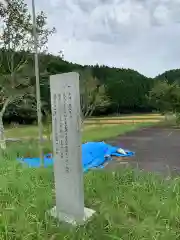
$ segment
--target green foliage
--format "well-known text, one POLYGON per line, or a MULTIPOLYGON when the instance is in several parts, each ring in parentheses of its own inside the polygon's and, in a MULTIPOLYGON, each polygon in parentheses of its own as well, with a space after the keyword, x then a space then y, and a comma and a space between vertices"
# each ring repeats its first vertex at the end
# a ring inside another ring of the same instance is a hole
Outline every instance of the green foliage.
POLYGON ((137 72, 130 69, 125 69, 109 68, 105 66, 95 66, 94 69, 94 73, 99 79, 103 79, 101 80, 106 83, 107 88, 107 92, 111 99, 111 100, 113 111, 116 111, 118 113, 129 111, 140 111, 144 109, 144 110, 149 108, 147 99, 145 97, 146 93, 147 94, 151 87, 153 83, 152 79, 147 78, 137 72))
POLYGON ((91 71, 88 69, 84 69, 86 70, 81 71, 80 78, 80 91, 81 103, 81 107, 82 113, 85 118, 91 116, 94 112, 96 110, 102 110, 107 107, 108 107, 110 103, 106 91, 104 84, 100 84, 100 81, 95 77, 93 77, 91 71))
POLYGON ((180 126, 180 113, 176 113, 176 125, 179 126, 180 126))
MULTIPOLYGON (((0 3, 0 18, 3 23, 1 27, 1 47, 2 47, 8 50, 21 51, 23 50, 28 51, 32 51, 34 47, 33 30, 32 18, 27 6, 23 0, 5 0, 6 4, 0 3)), ((37 14, 36 19, 36 29, 38 36, 38 47, 39 51, 43 51, 48 49, 47 48, 48 36, 54 33, 56 29, 47 29, 47 18, 43 11, 37 14)))
POLYGON ((180 84, 180 70, 178 69, 171 69, 173 70, 166 71, 162 74, 157 76, 155 79, 155 81, 159 80, 162 81, 166 80, 167 82, 171 84, 175 82, 178 82, 176 83, 180 84))
POLYGON ((150 92, 149 97, 150 100, 155 106, 157 108, 163 113, 168 112, 176 113, 180 112, 180 86, 175 82, 172 84, 170 84, 166 81, 160 81, 156 83, 150 92))
MULTIPOLYGON (((7 116, 7 107, 9 108, 11 115, 18 116, 21 110, 21 116, 26 115, 33 115, 36 119, 36 101, 35 96, 34 65, 32 52, 34 48, 33 26, 31 16, 27 6, 24 2, 24 0, 6 0, 6 5, 0 3, 0 18, 3 23, 0 27, 1 37, 0 68, 0 105, 0 109, 2 116, 6 112, 7 116)), ((48 37, 56 30, 47 28, 47 18, 43 11, 36 16, 36 28, 38 36, 38 48, 39 52, 43 52, 47 50, 48 37)), ((43 78, 46 73, 41 63, 40 68, 43 82, 43 78)), ((43 102, 43 106, 46 106, 47 104, 43 102)))
POLYGON ((170 84, 166 79, 165 81, 161 81, 157 82, 150 92, 149 97, 150 100, 153 105, 163 113, 165 113, 165 114, 169 112, 175 114, 176 118, 176 124, 179 125, 180 125, 180 85, 176 82, 170 84))
POLYGON ((6 109, 7 106, 12 103, 20 104, 21 100, 23 103, 25 95, 26 96, 30 96, 29 97, 33 95, 34 97, 34 88, 31 86, 30 81, 30 77, 25 76, 23 73, 26 72, 30 65, 26 64, 26 65, 19 67, 16 71, 13 76, 13 81, 12 79, 12 75, 8 74, 4 75, 1 75, 0 90, 0 107, 1 107, 0 111, 4 113, 6 109))

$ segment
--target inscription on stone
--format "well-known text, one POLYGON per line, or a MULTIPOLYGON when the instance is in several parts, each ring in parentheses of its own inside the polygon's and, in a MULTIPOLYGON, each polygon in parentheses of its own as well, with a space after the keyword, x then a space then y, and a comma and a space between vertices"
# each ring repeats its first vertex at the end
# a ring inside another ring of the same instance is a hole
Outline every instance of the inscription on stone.
POLYGON ((54 93, 53 96, 53 111, 52 113, 54 125, 55 143, 55 153, 60 155, 61 160, 65 159, 65 169, 68 174, 70 170, 69 165, 69 159, 68 161, 69 155, 68 156, 69 150, 68 135, 69 127, 71 126, 68 126, 68 118, 72 119, 72 102, 71 92, 66 92, 68 93, 58 94, 54 93), (62 115, 59 116, 59 118, 58 120, 57 114, 62 110, 60 105, 62 101, 63 105, 63 110, 62 115), (59 124, 59 128, 58 130, 58 126, 59 124), (58 121, 59 119, 59 123, 58 121))

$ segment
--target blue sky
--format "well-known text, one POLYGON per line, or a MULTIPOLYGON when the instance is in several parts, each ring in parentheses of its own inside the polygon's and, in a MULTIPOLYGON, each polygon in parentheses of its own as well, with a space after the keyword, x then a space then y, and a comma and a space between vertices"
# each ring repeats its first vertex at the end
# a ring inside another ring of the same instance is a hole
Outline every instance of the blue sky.
MULTIPOLYGON (((154 76, 166 70, 174 68, 180 68, 180 0, 89 0, 36 0, 37 10, 44 10, 48 15, 49 26, 56 26, 57 32, 49 41, 49 52, 56 54, 62 49, 66 60, 82 64, 105 64, 109 66, 132 68, 148 76, 154 76)), ((28 4, 31 0, 26 0, 28 4)))

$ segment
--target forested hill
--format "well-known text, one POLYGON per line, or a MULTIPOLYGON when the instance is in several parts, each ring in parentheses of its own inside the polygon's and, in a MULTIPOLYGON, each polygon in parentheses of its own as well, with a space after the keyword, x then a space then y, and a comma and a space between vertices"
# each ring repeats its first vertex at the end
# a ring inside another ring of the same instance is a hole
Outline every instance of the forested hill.
POLYGON ((51 55, 47 56, 43 56, 42 58, 47 60, 43 62, 47 67, 48 73, 51 74, 63 73, 73 71, 77 71, 81 73, 88 70, 93 77, 98 79, 100 84, 106 85, 106 93, 109 97, 111 102, 110 106, 106 110, 109 112, 120 112, 118 111, 124 112, 145 111, 149 111, 150 109, 149 105, 148 105, 146 96, 148 92, 151 88, 153 83, 153 79, 144 76, 138 72, 131 69, 116 68, 112 68, 105 66, 97 66, 99 65, 91 66, 83 66, 76 64, 70 63, 59 58, 51 55))
POLYGON ((180 69, 171 69, 173 70, 165 71, 165 72, 161 74, 156 77, 155 76, 155 80, 162 80, 166 79, 169 83, 172 83, 176 81, 180 82, 180 69))
MULTIPOLYGON (((60 56, 46 55, 42 54, 39 59, 40 71, 41 92, 41 96, 43 104, 43 112, 45 116, 50 110, 50 101, 49 80, 49 76, 55 74, 76 71, 80 73, 80 82, 87 86, 86 95, 88 103, 93 110, 92 114, 98 115, 105 114, 128 113, 137 112, 148 112, 153 110, 148 101, 147 96, 153 85, 155 80, 167 78, 171 81, 179 78, 180 70, 173 70, 160 75, 153 79, 147 77, 132 69, 112 68, 105 66, 83 66, 65 61, 60 56), (96 103, 92 107, 93 96, 95 96, 97 89, 101 89, 96 97, 96 103)), ((17 104, 16 102, 9 105, 4 116, 7 121, 20 121, 32 122, 36 117, 36 107, 35 98, 30 97, 25 101, 17 104)), ((25 72, 29 78, 31 85, 35 88, 35 82, 33 62, 33 57, 31 54, 23 53, 16 53, 15 58, 15 67, 19 64, 22 59, 22 54, 26 54, 26 59, 28 63, 28 68, 25 72)), ((11 74, 5 61, 3 65, 3 71, 0 67, 1 74, 11 74)), ((3 83, 1 79, 1 86, 3 83)), ((7 53, 1 53, 2 55, 7 53)))

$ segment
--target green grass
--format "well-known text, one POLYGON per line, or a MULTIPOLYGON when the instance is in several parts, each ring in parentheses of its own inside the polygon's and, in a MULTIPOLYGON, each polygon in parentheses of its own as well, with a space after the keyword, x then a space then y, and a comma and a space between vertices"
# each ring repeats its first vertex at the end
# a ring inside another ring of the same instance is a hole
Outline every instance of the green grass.
MULTIPOLYGON (((137 170, 127 169, 120 169, 115 172, 105 171, 91 171, 84 176, 85 206, 96 210, 96 214, 91 221, 80 227, 76 227, 68 226, 62 223, 60 224, 54 219, 47 215, 47 210, 51 209, 55 204, 55 199, 53 169, 49 168, 31 169, 21 165, 15 160, 17 156, 24 156, 24 154, 36 155, 38 150, 36 141, 28 141, 20 144, 16 143, 8 145, 8 151, 3 153, 0 160, 0 240, 92 240, 172 240, 180 239, 180 178, 166 180, 154 174, 146 174, 137 170)), ((104 126, 97 128, 87 129, 83 134, 83 139, 88 141, 99 140, 115 136, 140 127, 143 125, 141 124, 130 125, 104 126)), ((51 150, 50 143, 46 142, 45 146, 47 152, 51 150)), ((148 124, 143 124, 144 127, 148 124)))
MULTIPOLYGON (((158 120, 162 119, 162 116, 158 115, 148 114, 140 114, 135 115, 127 114, 129 115, 124 115, 108 117, 98 118, 91 118, 87 120, 85 125, 89 125, 88 122, 89 121, 93 121, 95 122, 93 123, 98 125, 94 131, 95 132, 102 126, 106 124, 106 123, 100 123, 100 120, 107 120, 107 121, 107 125, 109 120, 128 120, 128 121, 132 120, 136 121, 137 120, 144 120, 147 122, 141 123, 133 123, 137 126, 140 126, 144 124, 146 125, 152 124, 154 124, 150 122, 153 120, 158 120), (142 117, 142 118, 139 117, 143 116, 142 117)), ((37 136, 38 136, 38 130, 37 126, 32 126, 34 125, 30 126, 24 126, 12 127, 6 126, 6 130, 5 133, 7 138, 21 138, 26 137, 33 138, 37 136)), ((124 129, 130 128, 129 127, 131 123, 127 124, 126 122, 126 125, 119 126, 119 128, 124 129)), ((44 126, 44 135, 47 135, 48 129, 47 131, 47 126, 44 126)), ((117 127, 115 124, 114 128, 112 125, 112 129, 117 129, 117 127)), ((89 129, 87 129, 87 135, 92 135, 89 133, 89 129)), ((107 130, 103 129, 103 132, 106 132, 110 130, 107 130)))
MULTIPOLYGON (((143 126, 148 126, 153 124, 149 122, 149 123, 144 123, 124 124, 115 125, 103 124, 99 124, 93 127, 87 128, 85 126, 85 130, 83 132, 83 141, 85 141, 100 140, 105 138, 114 137, 120 134, 122 134, 128 131, 131 131, 143 126)), ((34 138, 38 137, 38 130, 37 126, 24 126, 26 127, 8 128, 7 128, 5 133, 7 138, 30 138, 34 138)), ((47 127, 45 125, 44 130, 44 135, 48 135, 47 127)), ((89 124, 85 125, 88 126, 88 125, 89 124)))
MULTIPOLYGON (((109 139, 126 133, 143 127, 151 126, 151 123, 139 123, 137 124, 133 124, 113 125, 101 125, 98 127, 94 127, 85 129, 82 134, 82 140, 83 142, 92 141, 104 141, 109 139)), ((37 140, 27 140, 19 144, 18 142, 12 143, 10 143, 10 148, 12 145, 14 149, 18 149, 15 151, 17 152, 19 157, 36 157, 40 154, 38 152, 39 150, 37 146, 38 144, 37 140)), ((10 137, 26 137, 30 128, 29 126, 28 128, 20 132, 21 129, 19 129, 19 133, 21 134, 15 135, 15 134, 18 130, 18 129, 13 129, 12 128, 10 137)), ((48 141, 44 141, 43 146, 43 151, 45 154, 51 152, 52 152, 52 142, 47 140, 48 141)), ((34 137, 35 135, 31 136, 34 137)))
POLYGON ((135 124, 131 124, 113 125, 101 125, 98 127, 91 128, 89 129, 85 129, 85 131, 83 133, 83 142, 90 141, 96 141, 105 140, 109 138, 115 137, 119 135, 121 135, 127 132, 135 130, 140 128, 145 127, 152 125, 152 123, 139 123, 135 124))
POLYGON ((13 138, 14 136, 14 138, 29 137, 33 137, 38 136, 38 130, 37 126, 33 126, 33 125, 31 126, 21 126, 12 128, 8 127, 6 127, 5 134, 7 138, 9 137, 13 138))
POLYGON ((71 240, 97 240, 101 239, 108 240, 171 240, 180 239, 180 179, 168 180, 163 180, 157 176, 136 171, 129 169, 122 169, 114 173, 102 171, 92 171, 84 175, 85 205, 97 211, 96 214, 90 222, 81 227, 73 227, 62 224, 58 225, 58 222, 46 214, 47 210, 54 206, 55 202, 53 175, 52 168, 44 169, 29 169, 18 165, 14 159, 17 153, 17 149, 11 146, 0 162, 0 240, 58 240, 62 239, 71 240))

